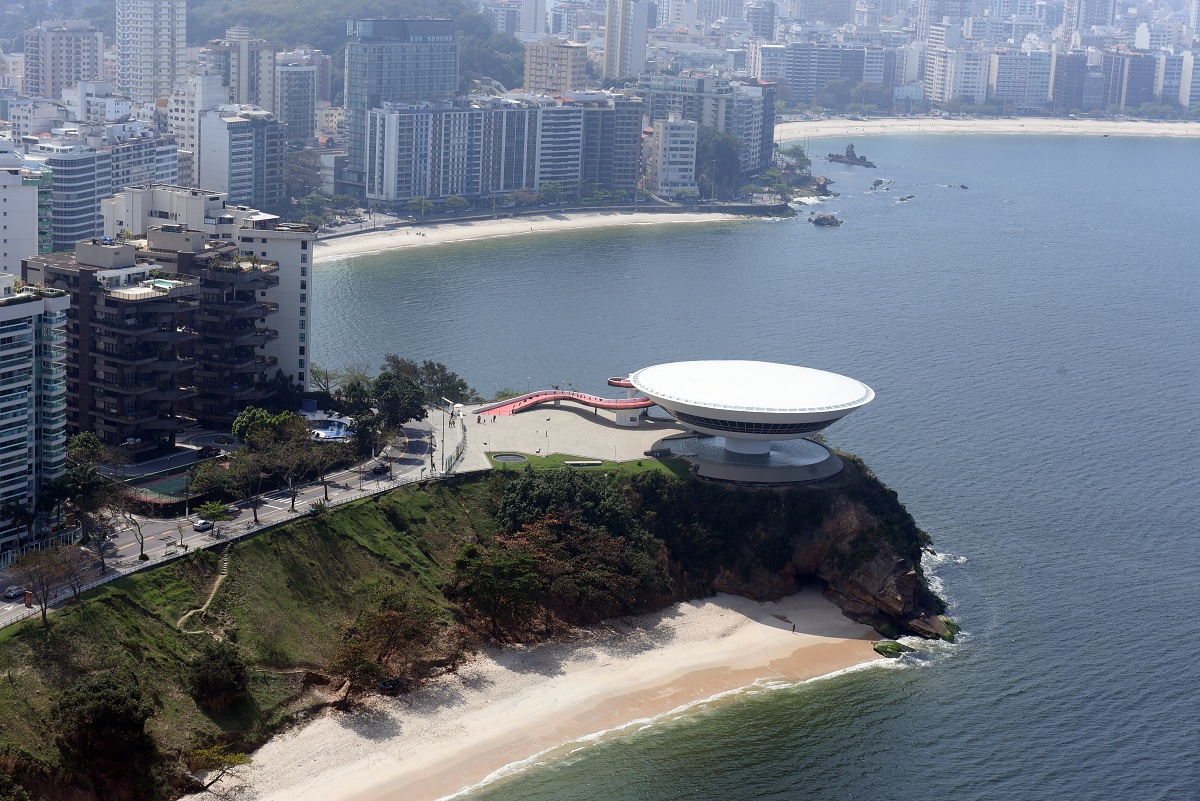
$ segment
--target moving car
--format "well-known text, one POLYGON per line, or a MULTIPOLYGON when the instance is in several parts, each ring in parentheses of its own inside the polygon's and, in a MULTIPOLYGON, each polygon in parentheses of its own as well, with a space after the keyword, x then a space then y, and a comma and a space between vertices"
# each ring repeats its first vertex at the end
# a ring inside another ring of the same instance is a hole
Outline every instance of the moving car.
POLYGON ((204 459, 215 457, 221 454, 221 449, 213 445, 206 445, 198 449, 197 454, 197 458, 204 459))
POLYGON ((23 587, 14 585, 6 588, 4 592, 4 598, 9 599, 23 597, 25 590, 23 587))
POLYGON ((212 530, 214 527, 214 522, 202 519, 198 519, 193 525, 193 529, 198 532, 203 532, 212 530))
POLYGON ((384 464, 377 464, 372 467, 372 473, 378 475, 384 474, 390 472, 390 468, 384 464))

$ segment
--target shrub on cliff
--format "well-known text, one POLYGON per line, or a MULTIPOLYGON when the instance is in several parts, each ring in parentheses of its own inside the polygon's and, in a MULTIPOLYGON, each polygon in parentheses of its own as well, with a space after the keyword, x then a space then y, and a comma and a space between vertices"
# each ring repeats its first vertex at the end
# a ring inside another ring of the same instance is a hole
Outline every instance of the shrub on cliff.
POLYGON ((140 688, 133 682, 110 675, 94 675, 81 678, 68 687, 51 707, 51 723, 56 733, 56 742, 67 766, 88 777, 97 790, 97 796, 106 798, 122 794, 116 788, 137 787, 136 797, 149 798, 156 795, 153 786, 157 778, 153 773, 159 757, 155 743, 146 730, 146 723, 153 714, 153 706, 143 698, 140 688))
POLYGON ((189 665, 187 679, 190 694, 200 707, 212 712, 221 712, 245 696, 247 688, 247 670, 245 662, 237 648, 228 644, 214 641, 206 644, 201 652, 189 665))

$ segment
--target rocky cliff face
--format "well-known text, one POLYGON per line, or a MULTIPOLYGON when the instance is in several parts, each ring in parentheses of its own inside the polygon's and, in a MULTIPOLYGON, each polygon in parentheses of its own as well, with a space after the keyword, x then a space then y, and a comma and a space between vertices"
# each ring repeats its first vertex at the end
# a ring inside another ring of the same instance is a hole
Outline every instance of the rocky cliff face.
POLYGON ((731 513, 727 530, 720 532, 732 546, 703 578, 685 570, 682 574, 694 591, 699 584, 715 591, 735 593, 762 599, 782 597, 798 590, 804 583, 821 582, 827 597, 850 618, 871 625, 887 636, 909 633, 928 638, 951 638, 953 626, 943 618, 944 604, 927 586, 919 558, 930 543, 893 491, 885 487, 856 457, 843 457, 847 467, 835 479, 806 487, 777 491, 724 490, 744 495, 746 505, 755 510, 749 519, 731 513))

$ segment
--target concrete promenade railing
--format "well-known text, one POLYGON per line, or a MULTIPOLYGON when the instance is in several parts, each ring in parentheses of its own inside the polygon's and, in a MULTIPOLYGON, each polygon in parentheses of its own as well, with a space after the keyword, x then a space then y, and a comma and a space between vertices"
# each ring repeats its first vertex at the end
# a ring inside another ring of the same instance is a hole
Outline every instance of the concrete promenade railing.
MULTIPOLYGON (((80 588, 81 594, 123 577, 148 569, 158 567, 183 558, 195 551, 216 548, 241 541, 308 516, 309 511, 289 511, 280 520, 254 525, 250 523, 218 536, 209 535, 211 543, 186 550, 181 548, 177 544, 165 543, 163 554, 144 561, 134 558, 132 565, 113 566, 112 571, 80 588)), ((386 486, 377 486, 371 489, 344 493, 329 500, 328 507, 333 508, 366 498, 376 496, 412 484, 453 480, 459 477, 488 472, 488 470, 477 470, 459 474, 449 472, 441 476, 418 477, 406 477, 378 482, 386 486)), ((14 617, 0 622, 0 629, 40 614, 40 607, 36 605, 14 617)), ((59 590, 57 600, 48 605, 48 611, 55 610, 65 605, 74 595, 68 586, 59 590)))

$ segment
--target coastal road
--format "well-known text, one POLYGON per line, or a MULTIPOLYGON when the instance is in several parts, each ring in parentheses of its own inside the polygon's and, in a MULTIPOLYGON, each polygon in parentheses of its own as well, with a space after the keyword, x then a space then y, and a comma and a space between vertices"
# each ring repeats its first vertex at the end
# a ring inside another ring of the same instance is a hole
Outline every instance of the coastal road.
MULTIPOLYGON (((327 476, 329 501, 389 488, 430 475, 430 448, 435 439, 433 425, 423 421, 405 425, 402 434, 376 458, 327 476), (390 467, 390 473, 374 474, 371 469, 377 463, 390 467)), ((184 549, 212 546, 228 536, 255 527, 249 502, 230 505, 236 515, 233 520, 221 522, 212 532, 197 532, 192 528, 198 518, 194 513, 185 518, 167 519, 140 517, 146 554, 154 560, 179 549, 181 534, 184 549)), ((298 493, 293 512, 290 494, 285 490, 272 491, 261 496, 258 511, 259 527, 284 521, 306 513, 311 503, 325 499, 324 487, 318 482, 303 485, 298 493)), ((132 526, 127 524, 109 543, 108 572, 127 573, 141 564, 138 558, 140 548, 132 526)), ((0 628, 29 613, 22 600, 0 598, 0 628)), ((12 570, 0 571, 0 589, 20 583, 12 570)), ((59 593, 63 602, 70 593, 65 589, 59 593)))

